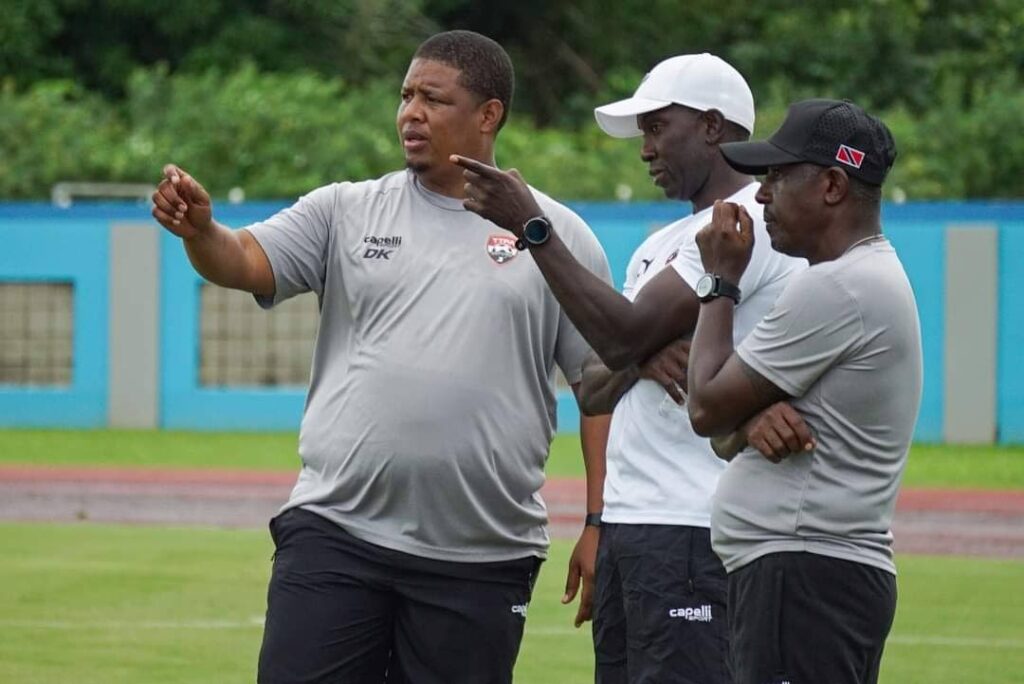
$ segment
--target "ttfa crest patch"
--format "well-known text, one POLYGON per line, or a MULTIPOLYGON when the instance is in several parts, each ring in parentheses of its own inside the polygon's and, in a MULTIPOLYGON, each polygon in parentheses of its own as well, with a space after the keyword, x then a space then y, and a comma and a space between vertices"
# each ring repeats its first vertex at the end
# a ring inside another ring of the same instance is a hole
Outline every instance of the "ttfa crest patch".
POLYGON ((515 245, 516 241, 514 237, 510 235, 489 235, 486 245, 486 251, 492 260, 499 264, 503 264, 514 258, 519 253, 515 245))

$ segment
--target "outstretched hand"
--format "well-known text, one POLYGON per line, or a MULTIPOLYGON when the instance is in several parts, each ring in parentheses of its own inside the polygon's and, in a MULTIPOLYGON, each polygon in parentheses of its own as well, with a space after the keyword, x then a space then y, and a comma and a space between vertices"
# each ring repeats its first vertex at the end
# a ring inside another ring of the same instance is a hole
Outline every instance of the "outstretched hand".
POLYGON ((714 203, 711 223, 705 226, 697 233, 696 240, 706 272, 718 274, 733 284, 737 284, 749 263, 754 245, 753 220, 743 206, 719 200, 714 203))
POLYGON ((172 233, 184 239, 195 237, 208 229, 212 222, 212 206, 209 194, 192 176, 174 164, 166 164, 163 169, 163 178, 152 196, 154 206, 151 213, 158 222, 172 233))
POLYGON ((464 169, 465 191, 464 207, 514 234, 518 237, 522 236, 523 226, 529 219, 542 215, 543 213, 528 186, 517 170, 511 169, 507 172, 479 161, 458 155, 451 155, 450 161, 464 169))

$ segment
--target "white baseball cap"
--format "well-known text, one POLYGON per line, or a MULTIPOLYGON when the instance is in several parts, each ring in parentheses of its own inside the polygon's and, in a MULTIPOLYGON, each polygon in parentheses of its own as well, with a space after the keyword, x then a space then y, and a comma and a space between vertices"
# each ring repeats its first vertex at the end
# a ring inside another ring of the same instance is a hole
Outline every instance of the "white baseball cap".
POLYGON ((721 112, 724 118, 737 124, 752 133, 755 119, 753 95, 743 76, 733 67, 719 57, 706 53, 672 57, 660 62, 642 80, 633 97, 595 108, 595 117, 602 130, 614 137, 625 138, 639 136, 642 132, 637 125, 637 115, 657 110, 675 103, 701 111, 715 109, 721 112))

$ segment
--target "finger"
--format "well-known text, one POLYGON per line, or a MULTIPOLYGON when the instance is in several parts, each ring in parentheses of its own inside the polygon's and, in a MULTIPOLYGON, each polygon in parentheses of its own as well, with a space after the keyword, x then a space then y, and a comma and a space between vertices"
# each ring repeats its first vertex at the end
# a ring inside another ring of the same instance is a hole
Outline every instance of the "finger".
POLYGON ((764 436, 760 433, 748 437, 748 444, 759 452, 766 459, 773 463, 779 463, 782 459, 777 456, 772 448, 763 437, 764 436))
POLYGON ((680 387, 673 379, 663 385, 664 389, 677 404, 682 404, 685 400, 680 387))
POLYGON ((790 405, 786 402, 782 402, 782 414, 784 419, 795 434, 801 446, 795 451, 812 451, 816 446, 816 441, 810 428, 799 413, 790 405))
POLYGON ((157 185, 157 190, 172 207, 184 207, 184 201, 178 193, 178 186, 166 178, 157 185))
POLYGON ((170 205, 177 210, 184 211, 187 209, 187 205, 181 196, 178 191, 178 187, 169 180, 163 180, 158 187, 158 191, 170 205))
POLYGON ((476 201, 480 201, 483 197, 483 193, 480 187, 472 183, 468 182, 464 184, 464 193, 466 198, 476 201))
POLYGON ((739 206, 738 209, 739 231, 744 242, 753 242, 754 238, 753 229, 753 221, 751 217, 744 206, 739 206))
POLYGON ((159 192, 154 192, 152 199, 155 206, 160 209, 164 213, 177 219, 181 219, 183 216, 182 212, 178 208, 174 206, 159 192))
POLYGON ((523 178, 516 168, 512 168, 506 172, 517 180, 521 182, 525 182, 523 178))
POLYGON ((777 434, 784 444, 786 455, 797 453, 803 450, 806 442, 802 442, 790 425, 782 415, 775 423, 775 429, 777 434))
POLYGON ((775 425, 773 425, 764 431, 763 438, 774 456, 781 459, 783 457, 791 453, 784 440, 778 432, 775 425))
POLYGON ((192 203, 199 198, 198 184, 188 173, 182 172, 179 184, 179 191, 184 201, 192 203))
POLYGON ((467 182, 478 184, 485 181, 485 177, 482 175, 469 169, 464 169, 463 174, 467 182))
POLYGON ((725 203, 721 200, 715 200, 712 212, 712 220, 710 226, 720 226, 725 220, 725 210, 726 212, 725 203))
POLYGON ((449 158, 451 162, 466 169, 485 177, 495 177, 502 173, 499 169, 477 160, 462 156, 453 154, 449 158))
POLYGON ((167 164, 163 166, 162 172, 165 178, 173 183, 177 183, 183 172, 176 164, 167 164))
POLYGON ((172 230, 180 224, 180 221, 155 206, 151 211, 152 216, 162 225, 167 228, 172 230))
POLYGON ((561 600, 564 605, 571 602, 575 597, 579 587, 581 574, 579 564, 575 562, 570 562, 565 588, 565 592, 561 600))
POLYGON ((593 591, 592 584, 585 581, 580 600, 580 604, 575 619, 574 624, 578 629, 583 623, 592 619, 593 591))

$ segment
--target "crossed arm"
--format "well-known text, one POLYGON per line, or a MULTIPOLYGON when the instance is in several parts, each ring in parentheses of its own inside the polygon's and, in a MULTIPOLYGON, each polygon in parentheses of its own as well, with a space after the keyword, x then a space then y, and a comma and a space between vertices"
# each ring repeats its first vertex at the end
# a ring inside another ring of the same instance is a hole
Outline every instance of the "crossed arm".
MULTIPOLYGON (((609 370, 621 371, 646 360, 674 340, 690 335, 696 320, 699 302, 693 291, 673 269, 664 269, 647 283, 632 302, 578 262, 557 233, 553 232, 547 244, 531 249, 531 255, 566 314, 609 370)), ((525 221, 543 213, 533 195, 518 173, 513 170, 506 172, 475 160, 455 155, 451 160, 465 169, 467 197, 464 203, 466 207, 520 237, 525 221)))
MULTIPOLYGON (((776 461, 787 454, 812 449, 815 442, 808 427, 788 402, 790 396, 747 364, 735 353, 733 345, 733 301, 725 297, 720 297, 701 306, 688 364, 689 414, 694 430, 699 434, 712 438, 718 452, 733 451, 743 441, 748 442, 771 460, 776 461)), ((733 282, 738 282, 748 262, 753 243, 752 221, 743 208, 717 201, 711 224, 700 231, 697 240, 705 267, 733 282)))

